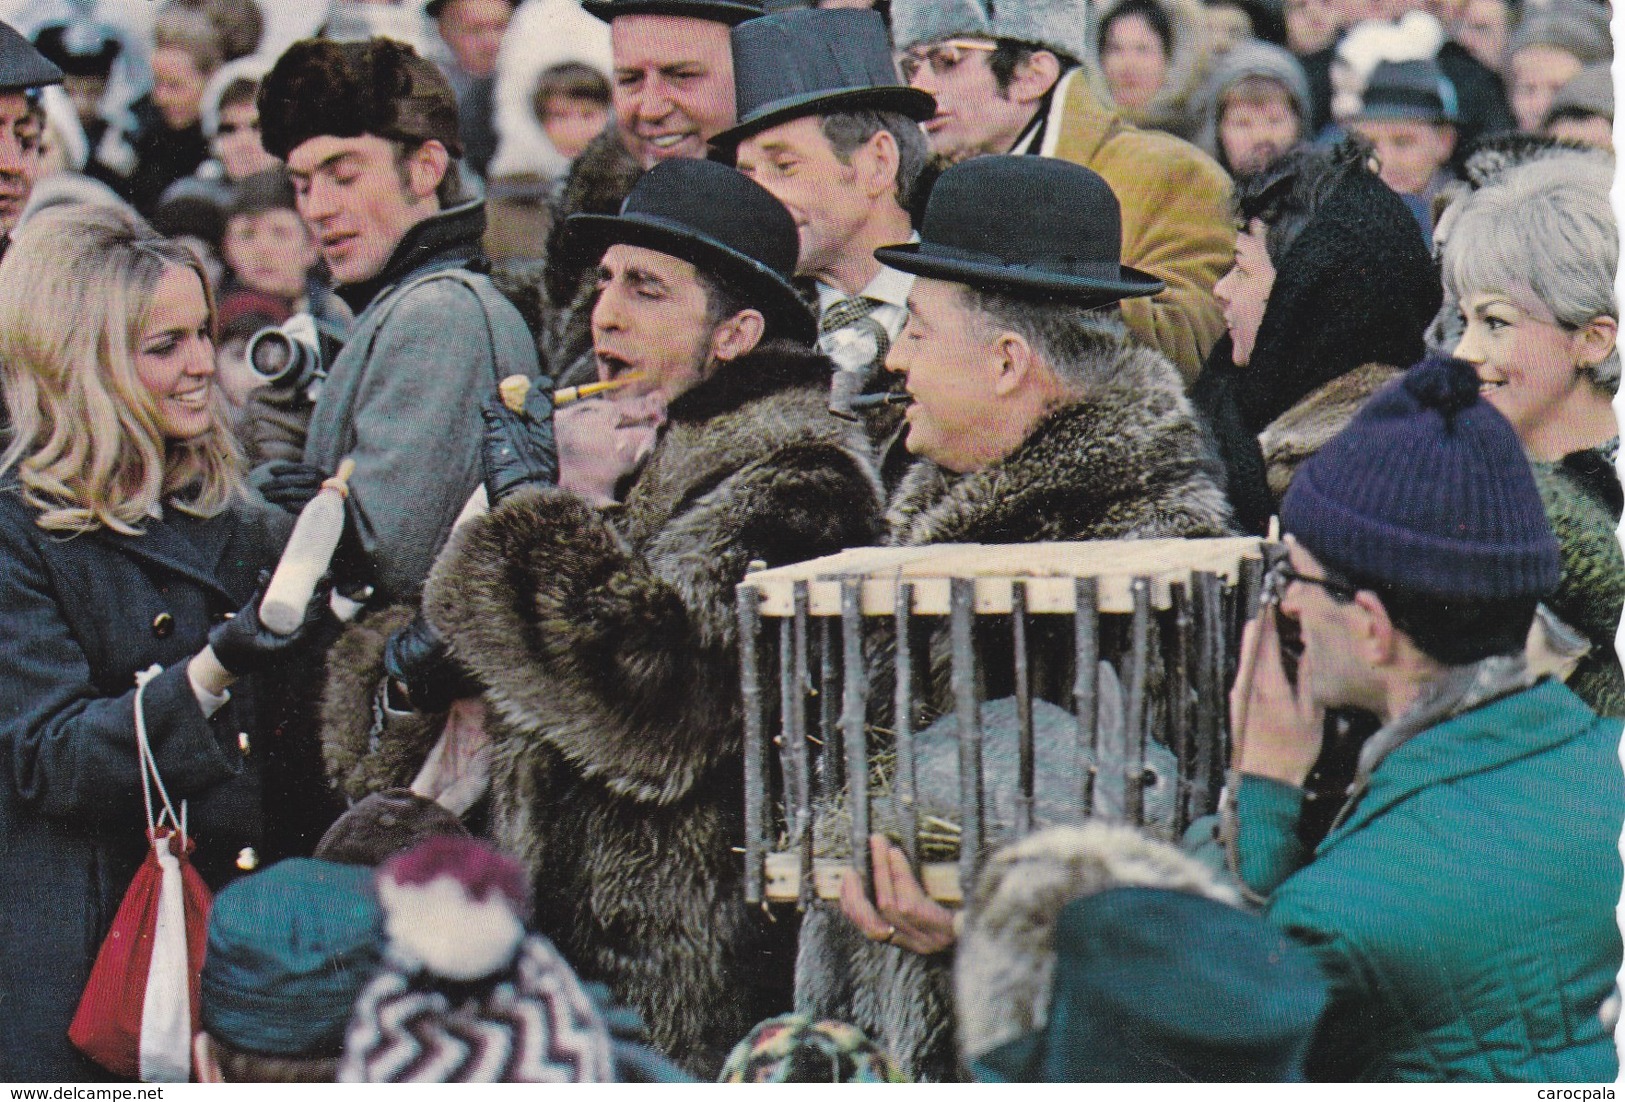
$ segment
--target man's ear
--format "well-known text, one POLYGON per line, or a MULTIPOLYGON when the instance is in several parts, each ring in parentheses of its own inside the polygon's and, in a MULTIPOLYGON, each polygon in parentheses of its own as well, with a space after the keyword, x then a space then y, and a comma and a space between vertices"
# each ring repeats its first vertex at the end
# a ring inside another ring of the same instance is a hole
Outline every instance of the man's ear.
POLYGON ((193 1046, 194 1065, 199 1082, 216 1084, 225 1082, 220 1066, 214 1055, 211 1039, 205 1031, 199 1031, 194 1035, 193 1046))
POLYGON ((895 136, 887 130, 881 129, 871 136, 860 149, 854 152, 852 164, 856 172, 858 185, 866 196, 872 199, 888 194, 896 194, 898 187, 897 179, 900 155, 895 136))
POLYGON ((1362 656, 1373 666, 1384 666, 1390 664, 1397 654, 1398 642, 1397 630, 1378 596, 1369 590, 1361 590, 1356 593, 1352 603, 1363 615, 1351 618, 1355 621, 1353 629, 1355 644, 1362 656))
POLYGON ((1027 383, 1041 367, 1038 355, 1026 338, 1013 331, 1005 330, 998 333, 994 340, 993 393, 995 397, 1005 397, 1014 393, 1027 383))
POLYGON ((414 200, 420 201, 434 197, 451 164, 450 154, 444 145, 437 140, 431 139, 424 142, 407 155, 407 177, 410 194, 414 200))
POLYGON ((1041 100, 1055 86, 1061 74, 1061 65, 1058 57, 1049 50, 1037 50, 1016 67, 1004 96, 1008 101, 1017 104, 1034 104, 1041 100))
POLYGON ((756 348, 764 336, 766 324, 764 315, 756 309, 746 309, 724 320, 716 326, 711 336, 710 347, 711 355, 715 360, 726 363, 744 356, 756 348))

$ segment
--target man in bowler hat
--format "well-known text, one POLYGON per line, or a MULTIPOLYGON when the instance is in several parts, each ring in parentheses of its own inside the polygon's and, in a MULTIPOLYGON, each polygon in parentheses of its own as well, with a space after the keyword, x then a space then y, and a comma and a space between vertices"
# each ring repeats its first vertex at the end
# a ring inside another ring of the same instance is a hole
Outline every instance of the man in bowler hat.
MULTIPOLYGON (((904 444, 917 459, 889 498, 887 542, 897 546, 1219 536, 1231 534, 1231 517, 1205 431, 1185 396, 1178 372, 1165 357, 1130 340, 1116 304, 1158 292, 1162 282, 1119 261, 1121 233, 1117 200, 1100 175, 1057 159, 998 156, 969 160, 946 171, 932 191, 918 240, 877 249, 879 261, 916 277, 908 301, 910 321, 885 361, 913 400, 906 413, 904 444), (993 204, 1004 204, 1003 219, 985 217, 993 204)), ((910 1075, 939 1079, 956 1075, 944 956, 956 941, 951 912, 926 897, 900 848, 873 837, 874 897, 850 874, 842 888, 841 917, 819 909, 804 921, 797 1006, 851 1022, 884 1044, 910 1075)), ((1009 662, 987 661, 989 699, 1011 694, 1009 662)), ((941 713, 953 711, 947 696, 930 702, 941 713)))
MULTIPOLYGON (((595 364, 603 381, 636 379, 611 400, 589 399, 558 424, 563 487, 525 486, 459 531, 425 585, 423 613, 482 690, 494 755, 491 798, 493 840, 523 861, 534 885, 536 925, 588 979, 600 981, 644 1016, 655 1045, 696 1075, 714 1077, 730 1047, 758 1020, 788 1010, 794 930, 743 904, 738 795, 742 736, 734 591, 753 561, 784 564, 876 541, 882 502, 862 428, 828 415, 830 362, 810 350, 815 320, 790 283, 797 252, 796 228, 785 208, 742 173, 711 161, 675 160, 657 165, 640 179, 618 214, 576 216, 563 242, 596 265, 598 293, 591 316, 595 364), (571 466, 595 454, 596 485, 571 478, 571 466), (617 438, 639 433, 649 446, 620 449, 617 438)), ((368 705, 357 699, 353 709, 364 733, 368 705)))
POLYGON ((832 406, 886 381, 880 367, 907 320, 906 302, 913 277, 880 264, 873 250, 913 235, 907 207, 929 151, 918 122, 936 110, 931 96, 898 82, 883 21, 871 11, 801 9, 767 16, 738 25, 731 31, 738 123, 712 140, 715 147, 788 207, 801 236, 797 275, 815 281, 819 316, 819 346, 838 366, 832 406))
POLYGON ((44 114, 38 99, 41 87, 62 82, 63 73, 8 24, 0 21, 0 255, 20 219, 40 170, 44 114))

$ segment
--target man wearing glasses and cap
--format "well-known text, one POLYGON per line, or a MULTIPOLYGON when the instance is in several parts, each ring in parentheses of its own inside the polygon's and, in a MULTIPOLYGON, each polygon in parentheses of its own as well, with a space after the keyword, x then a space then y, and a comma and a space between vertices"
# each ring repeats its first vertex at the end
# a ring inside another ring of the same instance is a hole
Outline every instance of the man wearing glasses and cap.
POLYGON ((1264 918, 1311 949, 1332 985, 1331 1001, 1309 1061, 1308 1078, 1330 1080, 1613 1082, 1620 1068, 1611 1031, 1618 1017, 1620 834, 1625 812, 1619 721, 1600 718, 1564 685, 1531 670, 1524 649, 1537 604, 1559 582, 1559 552, 1516 433, 1480 395, 1476 373, 1459 361, 1434 360, 1417 366, 1374 396, 1347 427, 1300 467, 1280 507, 1288 556, 1273 567, 1260 615, 1248 625, 1231 703, 1233 816, 1225 833, 1241 881, 1267 900, 1264 918), (1321 749, 1325 708, 1369 710, 1383 724, 1360 748, 1355 783, 1331 830, 1311 853, 1297 835, 1306 778, 1321 749))
MULTIPOLYGON (((889 499, 888 542, 897 546, 1219 536, 1231 534, 1231 516, 1208 440, 1168 359, 1129 340, 1117 304, 1157 292, 1161 282, 1120 262, 1118 202, 1100 175, 1057 159, 995 156, 969 160, 944 172, 930 195, 919 241, 878 249, 879 261, 914 276, 908 325, 886 360, 913 400, 906 413, 904 445, 918 459, 889 499), (1004 217, 989 220, 986 211, 1003 203, 1004 217)), ((841 917, 817 908, 804 921, 798 971, 798 1008, 852 1022, 886 1047, 910 1075, 944 1080, 957 1074, 945 953, 955 942, 952 913, 925 896, 902 851, 877 835, 871 839, 875 891, 871 900, 852 873, 842 886, 841 917)), ((1012 661, 984 660, 987 699, 1013 695, 1012 661)), ((939 714, 953 711, 946 686, 937 685, 930 701, 939 714)), ((1035 668, 1033 683, 1040 686, 1056 679, 1035 668)))
MULTIPOLYGON (((782 204, 739 172, 711 161, 679 159, 657 165, 640 179, 618 214, 573 217, 562 244, 596 263, 598 294, 590 315, 600 378, 629 383, 614 396, 566 406, 557 419, 561 486, 523 487, 461 530, 437 563, 424 590, 423 613, 483 691, 496 758, 491 777, 494 840, 526 863, 535 888, 537 925, 588 980, 600 980, 646 1019, 654 1045, 696 1075, 713 1078, 730 1048, 755 1022, 789 1008, 794 930, 743 904, 739 796, 742 739, 735 592, 752 561, 780 565, 876 542, 880 527, 880 486, 862 429, 828 414, 830 362, 810 350, 815 320, 790 283, 798 247, 795 226, 782 204)), ((366 746, 370 692, 350 703, 355 744, 366 746)))
POLYGON ((38 98, 39 90, 45 86, 62 83, 64 74, 9 24, 0 21, 0 256, 18 224, 40 170, 44 114, 38 98))
MULTIPOLYGON (((935 96, 938 114, 924 123, 934 154, 954 162, 995 153, 1060 158, 1089 168, 1103 177, 1122 203, 1122 259, 1165 283, 1164 292, 1122 303, 1123 319, 1136 339, 1168 356, 1189 384, 1200 371, 1205 354, 1224 332, 1223 318, 1211 290, 1231 264, 1234 242, 1228 177, 1215 162, 1189 143, 1159 131, 1137 129, 1096 93, 1085 66, 1093 51, 1083 5, 1074 0, 1004 0, 986 5, 980 0, 894 0, 891 11, 900 70, 911 85, 935 96)), ((1002 207, 996 201, 984 217, 998 218, 1002 207)))

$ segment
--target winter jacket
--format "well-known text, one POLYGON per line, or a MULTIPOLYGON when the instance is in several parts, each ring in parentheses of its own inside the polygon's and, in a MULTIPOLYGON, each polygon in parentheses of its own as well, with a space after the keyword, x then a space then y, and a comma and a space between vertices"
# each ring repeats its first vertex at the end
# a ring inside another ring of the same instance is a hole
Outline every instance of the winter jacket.
MULTIPOLYGON (((754 559, 776 566, 876 542, 880 515, 879 481, 861 429, 827 414, 829 360, 786 344, 772 344, 734 362, 670 403, 664 433, 618 509, 599 510, 566 490, 520 493, 455 534, 425 586, 423 609, 485 689, 493 740, 491 815, 496 844, 525 863, 535 887, 535 927, 555 942, 585 980, 601 982, 645 1018, 653 1045, 702 1078, 714 1077, 730 1048, 758 1021, 788 1008, 795 923, 744 906, 742 876, 742 724, 734 592, 754 559)), ((373 697, 365 677, 329 685, 329 745, 365 746, 373 697), (349 701, 332 699, 339 684, 351 685, 349 701)))
MULTIPOLYGON (((1030 543, 1047 541, 1221 536, 1231 534, 1230 515, 1204 433, 1173 368, 1165 358, 1124 338, 1100 354, 1112 357, 1111 384, 1048 415, 1013 454, 979 471, 955 475, 926 460, 915 464, 894 494, 887 513, 888 542, 901 547, 946 543, 1030 543)), ((804 918, 796 978, 797 1009, 850 1022, 880 1043, 911 1079, 953 1079, 961 1074, 954 1044, 950 953, 933 959, 867 941, 834 909, 819 905, 804 918)), ((984 661, 987 700, 1011 692, 998 681, 1009 662, 984 661)), ((870 697, 884 708, 891 694, 876 690, 870 697)), ((933 644, 932 668, 943 666, 935 654, 945 648, 933 644)), ((877 727, 890 727, 888 714, 875 717, 877 727)), ((1033 644, 1035 660, 1042 661, 1044 646, 1033 644)), ((930 677, 944 689, 946 678, 930 677)))
POLYGON ((1190 394, 1213 430, 1226 469, 1228 493, 1242 529, 1262 534, 1272 510, 1257 437, 1269 424, 1318 388, 1360 365, 1373 362, 1408 366, 1422 357, 1424 330, 1437 310, 1442 293, 1439 277, 1406 204, 1370 172, 1349 171, 1279 258, 1272 257, 1277 273, 1248 365, 1235 367, 1229 335, 1216 344, 1190 394))
POLYGON ((180 130, 170 129, 148 94, 131 105, 130 112, 135 124, 134 132, 111 136, 102 146, 119 147, 124 156, 132 158, 127 166, 110 164, 97 158, 86 171, 110 186, 144 216, 150 218, 167 188, 177 181, 194 173, 209 156, 208 142, 198 121, 180 130))
POLYGON ((1625 778, 1619 766, 1620 721, 1600 719, 1564 686, 1546 681, 1426 729, 1391 752, 1377 767, 1363 796, 1306 861, 1293 829, 1302 805, 1302 790, 1263 778, 1244 776, 1238 795, 1240 870, 1253 889, 1270 895, 1265 917, 1315 952, 1333 985, 1333 996, 1311 1064, 1310 1077, 1335 1080, 1613 1081, 1619 1068, 1612 1038, 1598 1014, 1621 966, 1621 940, 1614 913, 1623 880, 1617 843, 1625 820, 1625 778))
POLYGON ((1165 281, 1168 289, 1154 296, 1123 300, 1119 307, 1132 335, 1171 360, 1187 382, 1195 378, 1207 351, 1224 331, 1223 317, 1211 289, 1232 263, 1234 242, 1229 178, 1212 159, 1184 141, 1157 131, 1139 130, 1099 97, 1080 68, 1066 73, 1052 92, 1038 153, 1077 163, 1098 173, 1109 184, 1121 205, 1121 262, 1165 281))
POLYGON ((143 691, 143 712, 160 775, 176 805, 186 800, 188 825, 198 845, 192 861, 216 890, 235 872, 240 849, 263 846, 262 796, 272 747, 272 716, 256 677, 237 682, 226 705, 206 719, 187 680, 186 663, 205 643, 210 629, 249 600, 259 569, 272 565, 289 528, 287 515, 236 508, 204 521, 170 509, 137 537, 98 531, 69 538, 40 529, 14 480, 0 487, 0 761, 0 878, 0 999, 7 1037, 0 1047, 0 1078, 9 1081, 94 1081, 109 1077, 72 1048, 66 1034, 100 945, 148 847, 134 724, 135 674, 156 663, 165 668, 143 691))
POLYGON ((428 571, 466 501, 480 481, 481 402, 494 394, 497 381, 513 373, 538 376, 535 347, 520 315, 484 275, 477 274, 484 223, 481 205, 471 202, 440 213, 410 229, 375 280, 338 290, 357 315, 341 353, 335 358, 311 416, 303 461, 331 473, 346 456, 357 461, 347 505, 349 519, 371 569, 378 603, 416 599, 428 571))
MULTIPOLYGON (((1171 33, 1171 56, 1168 61, 1163 83, 1143 109, 1131 109, 1113 105, 1128 121, 1141 128, 1159 130, 1188 141, 1196 138, 1202 122, 1200 96, 1210 72, 1210 62, 1205 8, 1195 0, 1156 0, 1168 22, 1171 33)), ((1114 5, 1101 17, 1101 26, 1109 20, 1114 5)))

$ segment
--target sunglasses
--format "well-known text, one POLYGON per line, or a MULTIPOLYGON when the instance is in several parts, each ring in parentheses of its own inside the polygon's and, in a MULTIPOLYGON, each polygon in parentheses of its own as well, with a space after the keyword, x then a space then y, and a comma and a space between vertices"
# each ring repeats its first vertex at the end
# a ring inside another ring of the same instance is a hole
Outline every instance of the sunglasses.
POLYGON ((935 45, 903 52, 897 56, 897 65, 902 78, 907 82, 912 82, 923 66, 929 66, 933 75, 943 77, 958 66, 970 52, 994 52, 998 48, 994 43, 980 41, 956 39, 935 45))

